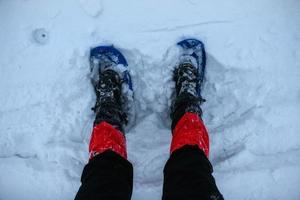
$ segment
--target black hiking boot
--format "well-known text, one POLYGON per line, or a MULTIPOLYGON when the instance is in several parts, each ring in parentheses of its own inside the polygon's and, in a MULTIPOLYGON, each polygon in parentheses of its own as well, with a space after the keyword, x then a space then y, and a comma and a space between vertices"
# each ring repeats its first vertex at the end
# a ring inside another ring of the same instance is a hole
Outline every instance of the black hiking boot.
POLYGON ((187 112, 196 113, 201 119, 202 113, 201 104, 206 101, 201 97, 201 89, 204 77, 205 68, 206 60, 204 47, 203 43, 197 40, 191 39, 180 41, 178 44, 182 49, 182 54, 179 60, 179 65, 175 68, 173 76, 174 82, 175 80, 176 95, 171 108, 172 130, 174 129, 177 123, 183 115, 187 112))
POLYGON ((121 99, 121 80, 119 75, 115 70, 108 69, 100 74, 99 82, 95 86, 95 90, 97 97, 96 103, 93 109, 96 115, 95 122, 94 120, 94 125, 98 124, 103 121, 104 121, 112 125, 118 129, 123 132, 124 131, 124 127, 127 123, 127 116, 125 112, 123 112, 122 104, 121 99))
POLYGON ((124 133, 124 129, 128 122, 128 108, 129 100, 133 99, 133 91, 132 86, 131 77, 127 68, 128 64, 124 56, 117 49, 112 46, 99 46, 91 50, 90 60, 93 74, 92 81, 95 91, 97 97, 95 105, 92 109, 95 112, 96 116, 94 123, 96 125, 104 121, 110 124, 119 130, 124 133))

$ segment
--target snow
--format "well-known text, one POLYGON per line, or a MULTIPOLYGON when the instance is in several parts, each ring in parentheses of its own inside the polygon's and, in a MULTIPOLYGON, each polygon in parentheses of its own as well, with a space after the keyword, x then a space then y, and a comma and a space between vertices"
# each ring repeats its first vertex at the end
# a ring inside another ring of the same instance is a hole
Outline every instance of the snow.
POLYGON ((171 77, 171 72, 178 55, 175 45, 181 38, 192 37, 199 38, 205 43, 208 57, 206 82, 203 91, 203 96, 207 101, 203 106, 205 123, 210 133, 211 149, 210 159, 214 167, 214 175, 220 190, 226 199, 283 199, 292 200, 300 198, 300 127, 299 123, 300 105, 300 2, 296 0, 260 0, 246 1, 230 0, 226 1, 180 0, 151 1, 133 0, 122 1, 94 0, 54 0, 48 1, 26 0, 0 0, 0 188, 0 200, 39 199, 51 200, 73 199, 80 185, 81 172, 88 159, 88 144, 94 115, 90 109, 94 104, 95 96, 89 79, 90 75, 88 57, 90 47, 102 44, 113 44, 121 50, 127 58, 133 78, 137 113, 135 124, 127 133, 128 155, 135 168, 133 199, 154 200, 161 198, 163 167, 169 155, 169 148, 171 137, 170 129, 169 108, 174 87, 171 77), (46 39, 39 37, 46 32, 46 39))

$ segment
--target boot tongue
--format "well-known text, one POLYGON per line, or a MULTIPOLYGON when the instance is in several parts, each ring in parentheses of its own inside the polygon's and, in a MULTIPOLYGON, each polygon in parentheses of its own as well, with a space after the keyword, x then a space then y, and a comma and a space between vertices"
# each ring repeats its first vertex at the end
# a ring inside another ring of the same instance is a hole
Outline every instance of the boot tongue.
POLYGON ((197 74, 197 69, 190 63, 182 63, 175 72, 175 76, 176 86, 177 95, 179 95, 183 93, 188 93, 196 97, 198 96, 197 91, 197 81, 198 83, 197 74))
POLYGON ((121 81, 119 76, 118 73, 117 73, 112 70, 107 70, 100 74, 101 77, 99 82, 96 88, 97 94, 97 103, 100 104, 105 102, 109 102, 119 104, 121 105, 121 81))

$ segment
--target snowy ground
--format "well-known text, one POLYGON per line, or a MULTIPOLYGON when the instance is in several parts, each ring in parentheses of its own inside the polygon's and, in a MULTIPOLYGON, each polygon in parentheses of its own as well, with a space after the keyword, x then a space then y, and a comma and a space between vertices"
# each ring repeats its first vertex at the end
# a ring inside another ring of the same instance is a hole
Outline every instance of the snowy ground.
POLYGON ((95 98, 89 79, 88 53, 90 47, 101 44, 115 44, 127 57, 133 76, 138 116, 134 127, 129 130, 127 135, 129 159, 135 167, 133 200, 157 200, 161 198, 162 178, 162 169, 169 155, 170 136, 168 113, 172 91, 171 67, 176 57, 175 43, 180 39, 192 36, 204 41, 208 54, 207 77, 203 95, 208 101, 203 105, 204 113, 204 120, 210 132, 211 144, 211 153, 210 158, 215 170, 214 174, 218 185, 225 198, 233 200, 248 199, 278 199, 293 200, 300 199, 300 8, 300 0, 252 0, 248 1, 236 0, 219 1, 189 0, 130 0, 124 1, 102 0, 51 0, 47 1, 31 0, 0 0, 0 187, 0 200, 72 200, 78 190, 82 170, 88 159, 87 149, 94 115, 90 109, 93 105, 95 98), (35 40, 33 36, 35 30, 43 28, 46 37, 35 40))

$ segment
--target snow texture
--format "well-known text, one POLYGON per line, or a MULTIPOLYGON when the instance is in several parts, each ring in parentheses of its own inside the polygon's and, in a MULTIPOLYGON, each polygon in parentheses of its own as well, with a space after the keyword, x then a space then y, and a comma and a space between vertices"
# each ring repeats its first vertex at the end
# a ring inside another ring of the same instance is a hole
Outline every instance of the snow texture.
POLYGON ((122 51, 127 58, 134 82, 136 110, 137 114, 134 126, 127 133, 128 153, 129 159, 134 165, 134 183, 133 200, 157 200, 161 198, 164 165, 169 156, 169 148, 171 137, 170 128, 169 109, 174 88, 171 76, 172 68, 178 58, 178 53, 174 43, 184 38, 193 37, 200 39, 205 43, 208 57, 206 80, 203 90, 203 96, 207 101, 203 106, 205 123, 210 133, 211 149, 210 159, 214 167, 214 175, 218 185, 225 198, 233 200, 272 199, 296 200, 300 198, 300 67, 300 0, 255 0, 251 1, 231 0, 224 1, 184 0, 147 1, 143 0, 116 1, 112 0, 54 0, 48 1, 26 0, 0 0, 0 188, 0 200, 73 200, 80 184, 81 171, 88 160, 88 144, 94 116, 90 108, 94 105, 95 95, 91 84, 88 57, 89 49, 100 44, 113 44, 122 51), (46 33, 47 40, 32 36, 36 29, 46 33))

